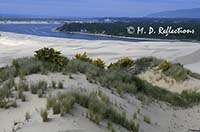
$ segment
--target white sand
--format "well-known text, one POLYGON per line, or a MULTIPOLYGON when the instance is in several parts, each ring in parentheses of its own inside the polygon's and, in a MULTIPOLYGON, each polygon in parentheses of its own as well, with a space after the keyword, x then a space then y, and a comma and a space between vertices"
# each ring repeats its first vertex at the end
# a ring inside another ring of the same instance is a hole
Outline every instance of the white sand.
POLYGON ((29 35, 24 35, 12 33, 8 33, 0 32, 1 36, 0 37, 0 67, 10 63, 13 58, 23 57, 28 56, 33 56, 35 50, 45 47, 52 47, 57 49, 61 51, 64 55, 73 57, 77 53, 81 53, 86 51, 90 57, 95 58, 101 58, 105 60, 107 64, 115 61, 120 58, 126 57, 137 58, 147 56, 154 56, 160 58, 164 58, 175 62, 179 62, 183 64, 188 68, 196 72, 200 72, 198 67, 200 62, 200 43, 184 42, 127 42, 121 41, 99 40, 85 40, 71 39, 47 37, 41 37, 29 35))
MULTIPOLYGON (((108 89, 95 84, 90 84, 86 79, 85 75, 71 75, 75 78, 70 80, 68 76, 60 74, 52 74, 46 75, 34 74, 26 77, 28 82, 32 83, 36 82, 40 80, 45 80, 49 82, 52 80, 59 81, 63 81, 64 85, 64 89, 58 91, 62 92, 67 91, 72 88, 80 89, 90 91, 101 89, 110 99, 116 107, 126 112, 128 118, 132 119, 134 114, 136 113, 138 117, 134 121, 140 124, 140 132, 185 132, 189 129, 198 129, 200 120, 200 110, 198 105, 194 107, 186 109, 174 109, 168 106, 163 103, 155 103, 145 104, 138 100, 133 96, 127 95, 123 98, 120 97, 114 94, 108 89), (150 117, 151 125, 143 121, 144 116, 150 117), (137 111, 140 110, 140 112, 137 111)), ((39 98, 35 95, 31 95, 30 93, 26 93, 27 98, 27 102, 22 102, 18 99, 18 108, 5 110, 0 109, 0 125, 1 123, 0 132, 11 132, 14 122, 15 121, 23 122, 18 131, 16 132, 42 132, 46 131, 51 132, 106 132, 106 125, 102 124, 98 126, 90 121, 86 117, 86 110, 80 106, 76 105, 71 112, 73 114, 67 114, 63 118, 58 115, 53 115, 51 111, 49 111, 49 115, 50 121, 46 123, 43 123, 38 112, 37 113, 36 109, 45 108, 45 98, 39 98), (31 118, 29 122, 24 121, 25 116, 24 116, 26 112, 30 112, 31 118)), ((116 131, 119 132, 128 132, 120 129, 117 126, 116 131)))

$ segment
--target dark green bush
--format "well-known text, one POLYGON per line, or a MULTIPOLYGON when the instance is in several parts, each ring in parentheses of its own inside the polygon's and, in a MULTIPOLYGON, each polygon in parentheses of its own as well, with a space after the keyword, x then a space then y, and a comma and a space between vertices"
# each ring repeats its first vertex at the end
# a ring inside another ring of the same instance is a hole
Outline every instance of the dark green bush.
POLYGON ((110 68, 114 68, 118 67, 122 68, 126 68, 132 65, 133 65, 134 61, 133 59, 126 57, 127 58, 123 58, 114 63, 112 63, 107 67, 110 68))
POLYGON ((68 61, 68 59, 67 58, 62 56, 60 51, 56 51, 55 49, 51 48, 44 48, 40 49, 36 51, 35 52, 35 57, 36 59, 48 62, 54 63, 62 66, 66 64, 68 61))
POLYGON ((93 64, 98 67, 104 69, 105 68, 105 64, 104 60, 103 60, 99 58, 97 59, 92 61, 93 64))
POLYGON ((171 64, 167 61, 166 60, 162 61, 162 63, 160 65, 161 70, 162 68, 162 71, 165 71, 169 69, 171 64))
POLYGON ((88 57, 86 52, 82 53, 84 54, 77 54, 75 55, 75 59, 82 60, 80 61, 90 62, 91 64, 92 61, 93 60, 88 57))

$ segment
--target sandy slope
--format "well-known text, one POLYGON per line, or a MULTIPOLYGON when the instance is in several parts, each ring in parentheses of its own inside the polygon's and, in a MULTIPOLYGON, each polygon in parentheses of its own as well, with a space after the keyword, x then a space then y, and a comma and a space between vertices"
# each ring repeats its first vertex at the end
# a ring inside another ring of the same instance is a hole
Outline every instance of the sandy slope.
MULTIPOLYGON (((112 93, 109 89, 102 87, 96 84, 92 84, 87 81, 85 75, 72 75, 74 79, 69 79, 69 76, 64 75, 57 73, 59 74, 54 74, 44 75, 36 74, 30 75, 26 77, 28 82, 32 83, 36 82, 40 80, 45 80, 51 83, 51 80, 60 81, 64 82, 64 89, 58 91, 63 92, 70 90, 72 88, 85 90, 90 91, 95 91, 100 88, 110 99, 118 108, 126 112, 128 118, 132 119, 134 114, 136 113, 138 117, 134 120, 140 124, 140 132, 185 132, 189 129, 198 129, 200 124, 200 110, 198 105, 192 108, 184 109, 179 109, 170 107, 163 103, 145 103, 138 100, 133 96, 127 95, 123 98, 117 95, 112 93), (148 116, 151 121, 151 125, 143 121, 144 116, 148 116)), ((59 115, 52 115, 52 111, 49 111, 50 122, 46 123, 43 123, 37 110, 45 107, 45 98, 39 98, 35 95, 27 93, 28 101, 24 103, 18 100, 18 108, 5 110, 0 109, 0 125, 1 123, 0 132, 10 132, 13 126, 14 121, 24 122, 23 123, 20 128, 17 132, 42 132, 46 131, 51 132, 103 132, 107 131, 106 126, 104 122, 99 126, 89 121, 85 116, 86 110, 76 104, 71 113, 61 118, 59 115), (30 112, 31 116, 31 120, 28 122, 24 121, 24 116, 26 112, 30 112)), ((117 126, 117 132, 125 132, 127 131, 117 126)), ((51 93, 58 92, 53 90, 51 93)))
POLYGON ((74 39, 54 38, 42 37, 27 35, 23 35, 11 33, 5 33, 1 32, 0 41, 0 66, 10 63, 13 58, 28 56, 32 56, 35 50, 40 48, 47 47, 52 47, 62 51, 63 55, 72 56, 77 53, 81 53, 85 51, 88 52, 89 56, 93 58, 102 58, 108 63, 115 61, 120 58, 124 57, 128 57, 137 58, 147 56, 153 56, 167 59, 171 61, 180 62, 183 64, 187 64, 186 66, 192 70, 200 73, 197 67, 200 62, 200 43, 182 42, 127 42, 121 41, 91 40, 82 40, 74 39))

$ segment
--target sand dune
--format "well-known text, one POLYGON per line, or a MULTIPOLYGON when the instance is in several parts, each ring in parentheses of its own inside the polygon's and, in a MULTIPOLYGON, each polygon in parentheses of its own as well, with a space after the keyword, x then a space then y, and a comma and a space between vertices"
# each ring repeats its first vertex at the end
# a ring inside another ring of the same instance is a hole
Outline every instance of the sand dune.
MULTIPOLYGON (((167 59, 174 62, 180 62, 193 71, 199 71, 198 67, 200 63, 199 55, 200 49, 200 43, 180 42, 133 42, 93 40, 78 40, 58 38, 39 37, 37 36, 23 35, 11 33, 3 33, 2 31, 0 38, 0 66, 4 66, 11 63, 12 59, 22 57, 33 56, 35 50, 45 47, 52 47, 61 51, 64 55, 72 57, 76 53, 88 52, 89 56, 93 58, 103 58, 107 64, 123 57, 139 58, 146 56, 155 56, 155 57, 167 59)), ((134 114, 137 114, 136 122, 140 124, 140 132, 181 132, 186 131, 191 128, 194 129, 199 129, 199 115, 200 113, 199 106, 195 106, 191 108, 183 109, 169 106, 162 102, 155 102, 147 104, 139 100, 135 97, 127 94, 123 97, 113 93, 110 89, 100 86, 102 85, 89 83, 85 75, 79 74, 73 74, 73 80, 68 75, 64 75, 60 73, 49 73, 48 75, 34 74, 26 76, 28 84, 38 83, 36 82, 43 80, 50 84, 52 80, 58 82, 62 81, 65 89, 59 90, 52 90, 51 93, 60 92, 65 92, 73 89, 80 89, 88 91, 93 91, 102 90, 109 98, 114 105, 118 108, 126 113, 128 118, 133 118, 134 114), (150 124, 144 121, 144 116, 148 116, 152 120, 150 124)), ((45 107, 46 103, 46 98, 38 98, 37 95, 33 95, 26 91, 27 102, 22 102, 18 99, 17 101, 18 107, 5 110, 0 108, 0 125, 1 123, 0 131, 5 132, 11 132, 13 127, 19 127, 18 132, 41 132, 45 131, 52 132, 102 132, 107 130, 105 124, 97 125, 93 123, 85 117, 86 109, 76 104, 73 108, 72 113, 68 114, 62 118, 58 115, 53 115, 51 110, 49 113, 50 121, 47 123, 43 123, 37 110, 45 107), (30 112, 31 118, 29 122, 25 121, 25 113, 30 112), (20 122, 18 126, 14 126, 14 122, 20 122)), ((161 75, 150 71, 145 72, 147 73, 142 73, 140 77, 158 86, 162 86, 167 89, 174 92, 179 92, 186 89, 195 88, 199 86, 199 80, 197 81, 190 80, 180 84, 178 83, 168 84, 169 79, 165 77, 166 78, 156 81, 161 75)), ((125 130, 118 126, 117 127, 118 132, 126 132, 125 130)), ((19 78, 15 78, 15 82, 19 82, 19 78)))
POLYGON ((93 58, 102 58, 108 63, 116 61, 117 59, 125 57, 138 58, 146 56, 153 56, 170 60, 170 61, 179 62, 185 65, 190 69, 196 72, 200 72, 199 70, 196 70, 200 61, 199 55, 200 53, 200 43, 184 42, 155 42, 151 41, 145 42, 126 42, 122 41, 100 40, 82 40, 46 37, 41 37, 35 36, 1 32, 0 41, 0 67, 10 63, 13 58, 16 58, 28 56, 33 56, 35 50, 44 47, 52 47, 62 51, 63 54, 67 56, 72 56, 77 53, 81 53, 85 51, 88 52, 89 56, 93 58))

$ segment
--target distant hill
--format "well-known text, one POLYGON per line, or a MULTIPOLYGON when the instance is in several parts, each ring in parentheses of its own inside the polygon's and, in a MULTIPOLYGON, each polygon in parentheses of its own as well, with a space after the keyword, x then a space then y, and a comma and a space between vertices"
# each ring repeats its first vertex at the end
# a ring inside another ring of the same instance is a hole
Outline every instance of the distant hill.
POLYGON ((165 11, 151 14, 146 17, 161 18, 200 18, 200 8, 194 8, 192 9, 185 9, 170 11, 165 11))

